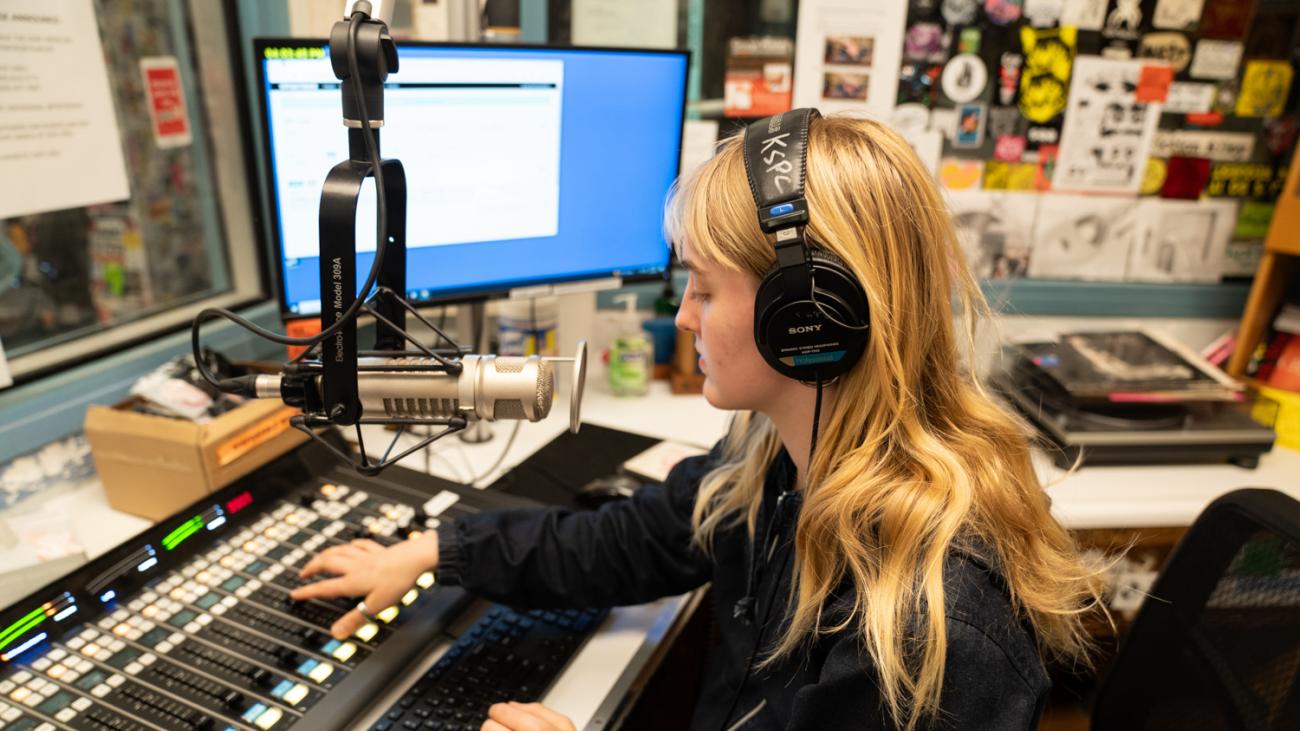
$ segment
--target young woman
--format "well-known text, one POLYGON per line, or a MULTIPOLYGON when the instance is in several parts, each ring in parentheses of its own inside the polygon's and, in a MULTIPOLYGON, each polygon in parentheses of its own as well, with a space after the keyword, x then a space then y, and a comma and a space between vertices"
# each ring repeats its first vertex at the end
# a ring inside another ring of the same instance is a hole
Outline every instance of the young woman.
MULTIPOLYGON (((929 174, 901 138, 877 122, 850 118, 813 118, 807 128, 808 247, 838 256, 864 289, 871 311, 865 354, 832 383, 814 387, 774 371, 755 346, 754 306, 760 280, 776 261, 773 242, 759 227, 739 136, 723 143, 717 155, 681 184, 669 206, 667 231, 691 277, 676 324, 695 336, 709 403, 738 413, 728 434, 707 456, 680 463, 666 481, 592 513, 557 509, 481 514, 388 549, 363 541, 326 550, 303 568, 305 578, 325 571, 339 576, 300 588, 294 597, 364 595, 364 607, 381 608, 396 602, 420 573, 437 566, 439 582, 461 585, 492 599, 523 606, 606 606, 637 603, 711 584, 721 642, 711 650, 692 729, 1033 729, 1049 690, 1045 660, 1086 661, 1087 639, 1080 618, 1098 599, 1098 572, 1081 561, 1068 535, 1049 513, 1049 500, 1034 474, 1023 429, 984 395, 959 356, 959 346, 974 348, 974 318, 987 308, 961 257, 945 206, 929 174), (960 339, 954 327, 953 292, 970 324, 960 339)), ((567 719, 539 705, 498 704, 482 729, 524 731, 573 728, 567 719)), ((354 610, 333 628, 346 637, 365 620, 354 610)))

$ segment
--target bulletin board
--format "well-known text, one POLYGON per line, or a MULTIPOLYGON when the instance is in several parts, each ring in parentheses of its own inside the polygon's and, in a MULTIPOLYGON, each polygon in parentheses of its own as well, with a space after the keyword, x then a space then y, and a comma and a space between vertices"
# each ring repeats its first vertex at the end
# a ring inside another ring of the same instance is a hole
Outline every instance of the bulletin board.
POLYGON ((893 126, 909 138, 945 189, 964 248, 978 276, 992 280, 1080 280, 1089 282, 1211 284, 1252 273, 1295 147, 1297 128, 1296 62, 1298 2, 1272 0, 912 0, 908 4, 893 126))

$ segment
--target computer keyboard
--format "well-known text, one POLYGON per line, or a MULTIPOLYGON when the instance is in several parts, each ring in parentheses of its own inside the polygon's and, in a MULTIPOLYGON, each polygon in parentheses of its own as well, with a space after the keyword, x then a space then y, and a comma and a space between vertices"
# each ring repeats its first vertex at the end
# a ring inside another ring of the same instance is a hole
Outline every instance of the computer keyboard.
POLYGON ((517 611, 501 606, 493 606, 468 630, 461 635, 450 649, 371 727, 371 731, 404 731, 408 729, 427 729, 433 731, 476 731, 487 717, 487 709, 491 704, 504 701, 532 702, 541 698, 603 619, 608 610, 543 610, 517 611))

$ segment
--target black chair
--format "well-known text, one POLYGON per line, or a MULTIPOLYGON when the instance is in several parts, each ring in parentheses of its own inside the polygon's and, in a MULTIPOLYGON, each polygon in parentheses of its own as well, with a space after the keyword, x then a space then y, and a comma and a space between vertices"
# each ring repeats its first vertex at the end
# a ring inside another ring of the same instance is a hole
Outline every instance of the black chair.
POLYGON ((1231 731, 1300 730, 1300 502, 1274 490, 1242 489, 1224 495, 1210 504, 1183 536, 1154 585, 1096 700, 1090 726, 1096 731, 1128 730, 1231 731))

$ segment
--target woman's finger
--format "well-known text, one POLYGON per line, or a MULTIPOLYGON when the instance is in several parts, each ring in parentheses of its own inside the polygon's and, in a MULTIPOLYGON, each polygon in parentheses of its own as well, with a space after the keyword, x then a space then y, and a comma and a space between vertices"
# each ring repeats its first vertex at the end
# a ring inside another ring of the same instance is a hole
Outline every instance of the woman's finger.
POLYGON ((335 639, 342 640, 351 636, 359 629, 366 624, 369 620, 361 614, 359 610, 353 609, 348 612, 338 619, 330 628, 330 633, 335 639))
POLYGON ((381 552, 386 548, 372 539, 364 538, 359 538, 351 541, 348 545, 361 550, 364 553, 370 553, 381 552))
POLYGON ((525 703, 511 702, 509 705, 525 710, 540 717, 552 725, 558 730, 571 730, 575 728, 573 722, 567 717, 539 703, 525 703))
POLYGON ((326 552, 318 555, 309 561, 299 573, 299 578, 306 579, 323 572, 343 576, 347 574, 356 566, 358 558, 336 553, 326 552))
POLYGON ((540 717, 531 713, 518 706, 505 703, 497 703, 489 707, 489 718, 498 722, 512 731, 551 731, 549 724, 540 717))
POLYGON ((314 598, 331 598, 343 596, 355 596, 365 592, 364 588, 355 586, 353 580, 346 577, 339 577, 319 581, 301 586, 294 589, 290 592, 290 597, 296 601, 314 598))
POLYGON ((307 578, 325 570, 323 567, 325 562, 331 560, 339 555, 339 550, 343 546, 333 546, 319 553, 308 561, 302 568, 299 573, 300 578, 307 578))
POLYGON ((480 731, 510 731, 512 730, 505 726, 490 718, 484 722, 480 728, 480 731))

